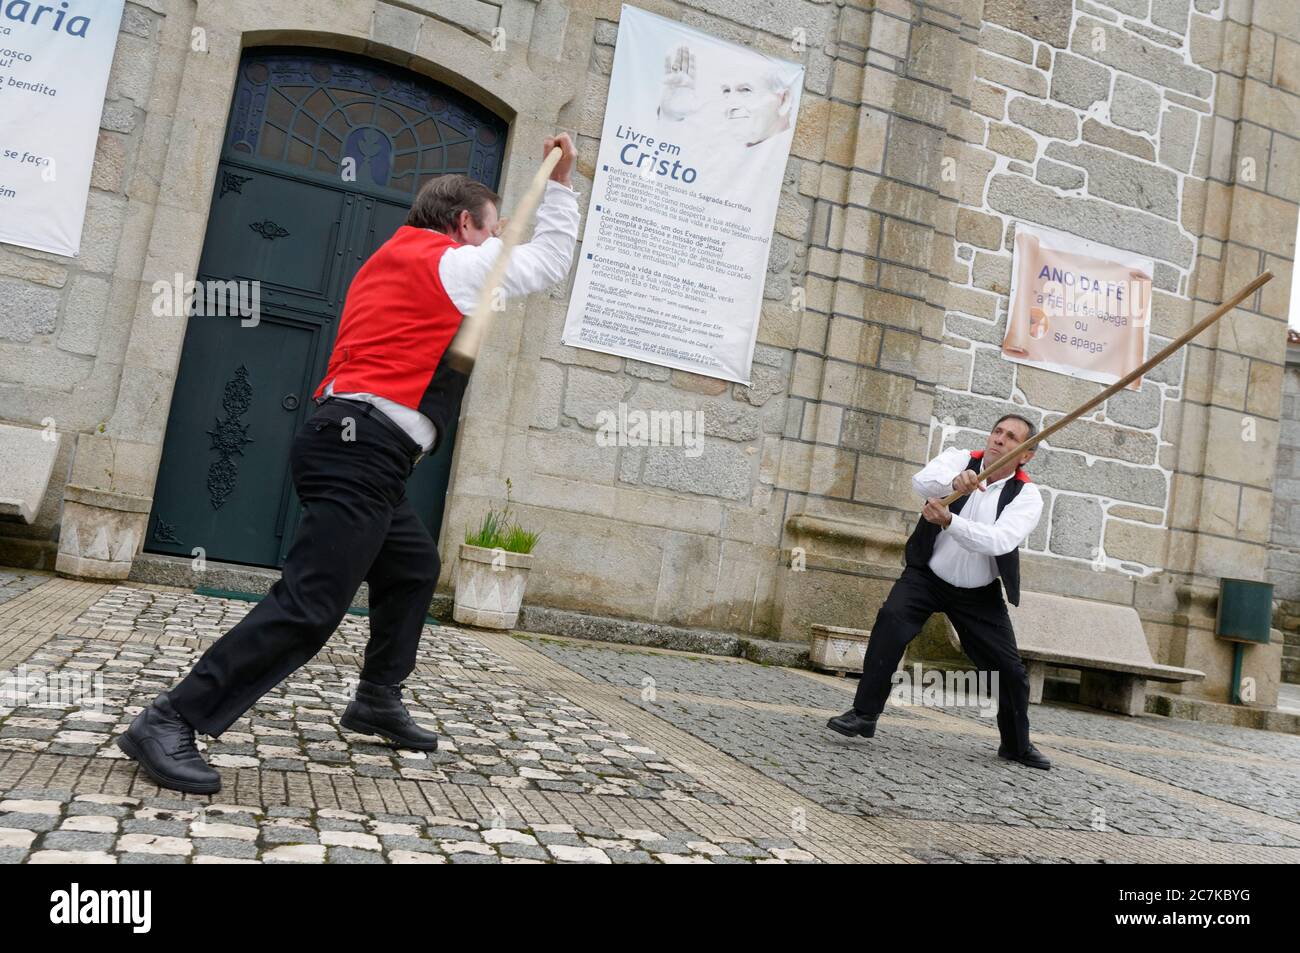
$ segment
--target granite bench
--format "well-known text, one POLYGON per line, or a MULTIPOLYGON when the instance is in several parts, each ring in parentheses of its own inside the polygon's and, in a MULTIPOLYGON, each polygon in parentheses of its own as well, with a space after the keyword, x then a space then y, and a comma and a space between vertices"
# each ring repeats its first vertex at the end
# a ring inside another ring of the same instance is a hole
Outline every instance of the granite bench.
MULTIPOLYGON (((1133 716, 1145 713, 1146 681, 1177 683, 1205 679, 1202 671, 1156 663, 1152 658, 1139 616, 1134 608, 1050 594, 1023 592, 1019 607, 1007 604, 1020 653, 1029 674, 1031 703, 1041 703, 1047 666, 1080 670, 1080 704, 1133 716)), ((958 636, 949 621, 948 633, 951 644, 960 651, 958 636)))
POLYGON ((33 523, 46 493, 58 454, 61 436, 57 432, 0 423, 0 520, 33 523))

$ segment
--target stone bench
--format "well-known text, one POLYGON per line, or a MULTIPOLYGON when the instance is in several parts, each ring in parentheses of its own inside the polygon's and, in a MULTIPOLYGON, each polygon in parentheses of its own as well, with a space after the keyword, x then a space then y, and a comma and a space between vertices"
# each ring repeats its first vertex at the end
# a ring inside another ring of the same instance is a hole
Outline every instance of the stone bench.
MULTIPOLYGON (((1175 683, 1205 679, 1205 674, 1197 670, 1160 664, 1153 661, 1139 616, 1131 606, 1123 606, 1041 593, 1023 592, 1020 606, 1008 606, 1020 653, 1029 674, 1031 703, 1041 703, 1047 666, 1080 670, 1079 703, 1132 716, 1144 714, 1147 680, 1175 683)), ((958 636, 948 622, 949 642, 960 651, 958 636)))
POLYGON ((30 524, 34 521, 48 487, 50 478, 58 455, 60 436, 57 432, 0 423, 0 519, 30 524))

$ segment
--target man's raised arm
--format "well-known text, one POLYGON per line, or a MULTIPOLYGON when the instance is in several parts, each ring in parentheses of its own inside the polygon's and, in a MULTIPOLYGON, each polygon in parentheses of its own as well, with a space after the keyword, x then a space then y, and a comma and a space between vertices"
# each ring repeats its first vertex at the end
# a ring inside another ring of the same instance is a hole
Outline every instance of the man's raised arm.
POLYGON ((924 499, 941 498, 952 492, 952 480, 965 466, 970 456, 969 452, 954 447, 945 450, 928 463, 923 469, 913 476, 912 482, 915 491, 924 499))
MULTIPOLYGON (((572 265, 579 224, 578 195, 570 185, 575 153, 570 137, 563 134, 545 141, 544 156, 554 146, 560 146, 563 154, 546 185, 543 200, 536 214, 536 223, 532 240, 514 247, 502 284, 502 293, 506 299, 546 289, 562 281, 572 265)), ((503 245, 499 237, 493 236, 479 245, 462 245, 444 252, 440 262, 439 276, 449 297, 462 314, 469 314, 474 309, 482 288, 503 245)), ((498 235, 504 225, 504 219, 497 228, 498 235)))

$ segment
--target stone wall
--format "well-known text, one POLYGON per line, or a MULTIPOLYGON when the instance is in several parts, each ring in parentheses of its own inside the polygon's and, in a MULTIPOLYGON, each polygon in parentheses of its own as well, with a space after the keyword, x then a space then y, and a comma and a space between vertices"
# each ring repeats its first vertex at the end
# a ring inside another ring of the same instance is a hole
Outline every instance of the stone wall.
MULTIPOLYGON (((175 76, 157 75, 175 62, 162 51, 162 35, 169 4, 162 0, 126 3, 106 92, 79 255, 73 259, 0 243, 0 422, 30 427, 53 427, 62 437, 52 476, 34 523, 0 523, 0 562, 52 569, 63 509, 64 488, 71 476, 79 436, 103 432, 123 392, 123 362, 152 220, 157 181, 171 121, 159 115, 158 101, 174 95, 175 76)), ((108 442, 93 462, 83 456, 82 467, 96 467, 105 486, 148 496, 153 479, 131 479, 126 471, 148 466, 129 446, 120 447, 132 465, 115 466, 114 444, 108 442)), ((199 190, 211 184, 192 183, 199 190)))
MULTIPOLYGON (((1135 606, 1157 660, 1203 669, 1210 678, 1190 691, 1222 699, 1232 653, 1212 634, 1219 576, 1264 576, 1300 172, 1295 148, 1298 26, 1283 5, 1243 2, 1064 4, 1033 0, 988 0, 983 4, 879 4, 872 12, 860 69, 836 59, 838 88, 861 89, 858 124, 829 147, 815 177, 805 161, 801 178, 817 197, 808 260, 808 312, 802 316, 790 397, 807 398, 801 442, 783 434, 776 488, 789 487, 784 553, 793 570, 777 577, 781 635, 797 639, 810 620, 865 626, 897 569, 902 542, 917 517, 906 477, 946 441, 972 447, 1000 413, 1014 409, 1046 424, 1101 389, 1000 361, 1014 220, 1034 221, 1156 257, 1153 346, 1165 344, 1266 267, 1275 279, 1132 393, 1119 394, 1092 418, 1056 435, 1029 467, 1049 495, 1048 516, 1026 545, 1025 578, 1028 588, 1135 606)), ((1281 644, 1254 652, 1247 664, 1264 700, 1277 682, 1281 644)))
MULTIPOLYGON (((1063 5, 987 0, 972 94, 973 140, 963 144, 957 178, 961 197, 950 309, 934 421, 949 424, 946 443, 972 444, 999 414, 1013 410, 1046 427, 1103 387, 1005 361, 998 350, 1005 330, 1014 221, 1038 222, 1118 247, 1150 254, 1156 261, 1150 355, 1190 323, 1197 256, 1220 264, 1223 243, 1203 232, 1206 184, 1233 181, 1232 123, 1213 108, 1236 93, 1243 78, 1287 88, 1271 41, 1246 49, 1247 25, 1225 15, 1225 4, 1176 2, 1078 3, 1071 14, 1063 5), (1227 46, 1222 74, 1217 74, 1221 39, 1227 46), (1056 15, 1028 16, 1031 7, 1056 15)), ((1111 568, 1143 578, 1167 567, 1169 511, 1185 382, 1191 399, 1205 398, 1196 378, 1204 378, 1213 349, 1202 339, 1146 376, 1140 391, 1118 393, 1086 421, 1070 426, 1048 440, 1029 468, 1046 489, 1045 518, 1025 548, 1064 560, 1111 568)), ((1299 198, 1293 165, 1278 165, 1270 190, 1271 137, 1278 151, 1294 149, 1294 139, 1243 122, 1236 147, 1238 163, 1254 161, 1256 176, 1245 180, 1260 223, 1268 223, 1260 247, 1290 251, 1262 257, 1279 276, 1268 289, 1266 315, 1284 318, 1287 298, 1274 289, 1287 285, 1293 244, 1286 231, 1299 198)), ((1217 361, 1232 361, 1232 393, 1214 395, 1225 408, 1267 410, 1282 365, 1280 346, 1247 351, 1219 345, 1217 361), (1261 399, 1258 408, 1246 408, 1247 397, 1261 399)), ((1217 532, 1266 541, 1267 477, 1216 490, 1217 532)))
MULTIPOLYGON (((522 508, 521 512, 544 531, 546 561, 557 560, 555 572, 534 573, 529 592, 554 605, 679 624, 757 632, 770 630, 783 501, 771 488, 774 457, 763 452, 775 437, 798 425, 799 405, 787 397, 794 354, 792 286, 803 268, 813 199, 799 192, 801 160, 798 145, 786 168, 764 292, 765 300, 749 387, 559 343, 568 305, 567 288, 543 303, 544 338, 535 362, 536 390, 527 424, 526 457, 508 463, 522 508), (703 413, 705 439, 699 456, 684 455, 681 447, 601 447, 596 444, 597 414, 616 411, 621 402, 631 409, 703 413)), ((831 76, 830 43, 838 12, 834 5, 803 0, 762 3, 736 0, 698 4, 710 12, 684 5, 639 4, 711 33, 783 58, 802 60, 807 70, 796 142, 806 141, 809 115, 823 115, 831 76), (803 29, 807 50, 796 54, 791 43, 794 27, 803 29)), ((618 26, 615 6, 603 4, 595 23, 582 92, 562 117, 576 129, 582 192, 588 192, 600 142, 618 26)), ((470 519, 486 502, 462 499, 454 517, 470 519)))
POLYGON ((1283 402, 1276 474, 1267 578, 1274 586, 1278 606, 1274 622, 1285 638, 1282 671, 1283 681, 1300 683, 1300 345, 1292 344, 1284 378, 1283 402))
MULTIPOLYGON (((1104 388, 1005 360, 1001 354, 1012 268, 1011 244, 1016 220, 1038 222, 1097 241, 1151 255, 1156 261, 1151 353, 1164 346, 1189 308, 1182 298, 1194 260, 1196 221, 1183 225, 1184 183, 1208 173, 1214 72, 1185 62, 1186 37, 1207 17, 1189 18, 1187 4, 1158 5, 1147 18, 1144 4, 1114 5, 1142 17, 1137 21, 1101 5, 1050 18, 1026 20, 1019 5, 994 0, 986 4, 972 100, 974 141, 963 144, 957 179, 961 196, 951 297, 935 421, 948 424, 947 443, 976 443, 1000 414, 1014 410, 1044 428, 1104 388), (1147 36, 1155 38, 1147 56, 1136 56, 1130 47, 1147 36)), ((1165 521, 1177 426, 1166 423, 1180 397, 1185 357, 1181 352, 1144 379, 1141 390, 1117 393, 1095 415, 1054 435, 1037 454, 1030 471, 1045 488, 1044 518, 1025 548, 1063 559, 1144 575, 1164 568, 1165 521)))
POLYGON ((0 426, 55 428, 62 438, 53 477, 34 523, 0 523, 0 562, 54 569, 57 555, 71 572, 114 575, 139 547, 157 472, 186 321, 152 314, 152 282, 194 276, 202 248, 217 164, 242 47, 278 44, 341 50, 416 69, 467 93, 513 122, 512 133, 525 145, 510 152, 504 173, 503 192, 513 202, 532 174, 541 137, 558 126, 558 111, 575 97, 564 46, 571 26, 591 34, 592 20, 553 0, 508 0, 504 3, 403 0, 399 3, 220 0, 134 0, 126 5, 106 94, 80 256, 74 260, 11 246, 0 246, 0 426), (102 555, 72 563, 67 552, 70 536, 102 555), (72 498, 93 494, 94 507, 72 498), (500 50, 492 45, 497 35, 507 41, 500 50))

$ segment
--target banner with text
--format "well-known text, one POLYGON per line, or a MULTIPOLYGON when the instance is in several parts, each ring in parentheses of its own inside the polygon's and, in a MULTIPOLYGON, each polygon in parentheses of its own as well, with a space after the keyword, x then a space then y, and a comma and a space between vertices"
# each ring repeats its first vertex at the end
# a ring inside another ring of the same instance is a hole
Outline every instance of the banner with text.
POLYGON ((676 22, 623 5, 601 141, 581 252, 562 339, 565 344, 748 384, 774 222, 799 104, 804 68, 716 38, 676 22))
POLYGON ((107 82, 125 0, 66 0, 48 5, 0 0, 0 241, 66 256, 78 254, 107 82))
MULTIPOLYGON (((1007 359, 1098 383, 1112 384, 1138 367, 1145 359, 1151 304, 1151 287, 1154 264, 1151 259, 1064 233, 1017 223, 1014 244, 1009 314, 1002 352, 1007 359)), ((1140 389, 1141 378, 1131 381, 1127 389, 1140 389)))

